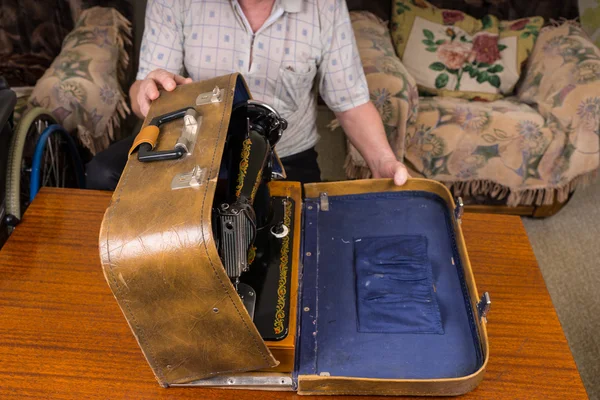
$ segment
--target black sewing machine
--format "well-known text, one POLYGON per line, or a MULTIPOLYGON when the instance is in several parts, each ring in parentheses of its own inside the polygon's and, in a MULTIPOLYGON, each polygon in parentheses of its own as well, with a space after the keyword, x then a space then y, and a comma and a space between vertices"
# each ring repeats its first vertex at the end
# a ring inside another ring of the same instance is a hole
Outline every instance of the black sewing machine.
POLYGON ((285 178, 285 173, 274 149, 288 123, 270 106, 259 101, 249 100, 235 106, 232 112, 213 208, 213 229, 219 253, 226 271, 259 331, 265 340, 279 340, 287 336, 288 330, 290 268, 285 271, 288 276, 280 276, 281 259, 288 257, 289 249, 282 249, 283 239, 292 235, 290 215, 293 205, 291 199, 270 196, 268 182, 274 179, 285 178), (287 305, 286 309, 278 309, 278 302, 287 305))

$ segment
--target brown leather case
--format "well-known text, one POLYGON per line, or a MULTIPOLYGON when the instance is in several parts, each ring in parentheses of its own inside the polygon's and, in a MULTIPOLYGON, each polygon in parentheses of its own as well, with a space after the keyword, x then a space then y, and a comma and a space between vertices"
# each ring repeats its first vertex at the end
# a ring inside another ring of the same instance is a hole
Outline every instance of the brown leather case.
MULTIPOLYGON (((292 272, 291 328, 287 340, 277 343, 264 343, 225 272, 216 248, 211 225, 211 210, 236 87, 246 86, 240 75, 234 74, 178 87, 172 92, 163 94, 153 103, 143 127, 157 115, 194 105, 199 94, 212 92, 215 87, 223 89, 220 101, 194 106, 202 120, 195 150, 181 159, 154 163, 139 163, 135 152, 131 155, 104 218, 99 239, 100 255, 106 279, 160 386, 218 386, 268 390, 296 390, 302 394, 458 395, 473 389, 481 381, 488 359, 488 346, 484 315, 477 314, 479 298, 458 218, 451 219, 471 309, 475 311, 475 326, 483 362, 477 370, 469 375, 443 379, 382 379, 324 374, 308 375, 298 371, 298 342, 302 327, 296 329, 304 308, 299 287, 302 283, 301 229, 304 210, 300 184, 293 182, 270 182, 271 193, 288 196, 298 205, 293 216, 295 229, 291 264, 292 272), (196 175, 197 184, 173 191, 174 177, 196 175)), ((391 180, 372 180, 304 185, 305 198, 314 202, 325 193, 331 198, 352 194, 414 191, 431 193, 439 197, 453 216, 456 206, 448 190, 441 183, 413 178, 403 187, 396 187, 391 180)), ((180 135, 182 123, 179 119, 161 127, 156 150, 171 149, 180 135)))
MULTIPOLYGON (((164 93, 153 103, 145 122, 145 126, 153 117, 194 104, 199 93, 212 92, 215 85, 224 90, 222 101, 197 106, 196 110, 203 118, 194 152, 180 160, 166 162, 144 163, 138 161, 135 154, 131 154, 104 218, 100 234, 100 253, 105 276, 142 350, 161 385, 184 383, 220 374, 274 367, 278 364, 257 331, 225 272, 215 246, 211 226, 211 208, 238 75, 234 74, 178 87, 172 93, 164 93), (190 173, 195 167, 202 171, 199 186, 176 190, 171 189, 173 179, 180 174, 190 173)), ((157 149, 172 149, 181 131, 182 119, 162 126, 157 149)))

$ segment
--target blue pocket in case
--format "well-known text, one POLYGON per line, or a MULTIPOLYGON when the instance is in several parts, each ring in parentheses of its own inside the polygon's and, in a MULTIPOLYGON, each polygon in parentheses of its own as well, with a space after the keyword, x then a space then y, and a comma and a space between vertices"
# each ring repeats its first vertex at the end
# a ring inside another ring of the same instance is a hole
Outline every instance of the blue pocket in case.
POLYGON ((358 320, 358 332, 443 334, 444 331, 433 285, 431 264, 427 252, 427 237, 419 235, 402 235, 398 236, 358 238, 354 240, 358 320))

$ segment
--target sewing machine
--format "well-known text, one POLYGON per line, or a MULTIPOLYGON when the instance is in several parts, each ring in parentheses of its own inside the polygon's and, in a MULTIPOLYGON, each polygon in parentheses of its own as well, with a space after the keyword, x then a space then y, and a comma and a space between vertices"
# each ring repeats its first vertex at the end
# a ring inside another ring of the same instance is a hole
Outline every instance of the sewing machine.
POLYGON ((100 254, 106 279, 161 386, 200 386, 295 390, 303 394, 453 395, 469 392, 481 381, 489 357, 485 322, 490 302, 489 294, 478 295, 460 227, 462 208, 443 184, 425 179, 411 179, 400 188, 390 179, 302 184, 279 179, 286 176, 274 149, 287 124, 271 106, 252 99, 241 75, 233 74, 178 87, 153 102, 105 216, 100 235, 100 254))

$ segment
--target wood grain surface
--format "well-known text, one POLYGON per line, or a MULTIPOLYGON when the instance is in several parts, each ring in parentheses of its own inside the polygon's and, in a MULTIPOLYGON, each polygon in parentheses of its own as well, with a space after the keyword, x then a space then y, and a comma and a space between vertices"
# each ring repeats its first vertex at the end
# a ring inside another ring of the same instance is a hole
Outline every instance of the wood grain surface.
MULTIPOLYGON (((100 224, 110 198, 109 192, 43 189, 25 215, 23 221, 0 252, 0 399, 204 399, 269 400, 301 397, 291 392, 263 392, 192 388, 163 389, 159 387, 106 283, 100 267, 97 243, 100 224)), ((493 399, 586 399, 586 394, 522 224, 518 217, 467 213, 463 219, 463 228, 479 292, 490 291, 493 305, 489 317, 490 362, 481 386, 462 398, 493 399)), ((368 397, 350 397, 357 400, 368 397)))

